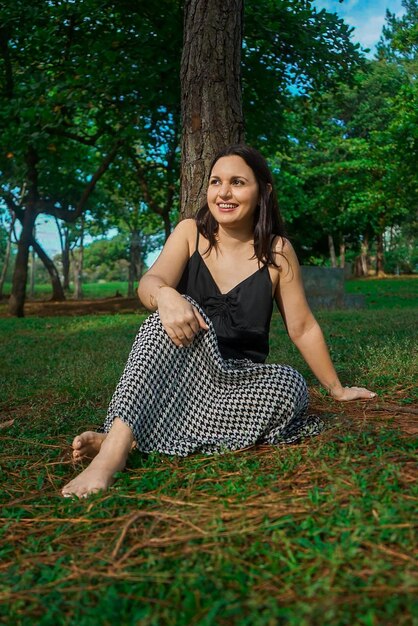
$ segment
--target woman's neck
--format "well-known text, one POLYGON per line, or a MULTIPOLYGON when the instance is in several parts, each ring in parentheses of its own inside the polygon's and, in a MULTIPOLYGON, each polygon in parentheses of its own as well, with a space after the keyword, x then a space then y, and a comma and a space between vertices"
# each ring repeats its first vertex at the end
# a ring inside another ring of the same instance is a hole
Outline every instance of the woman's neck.
POLYGON ((252 229, 246 228, 225 228, 225 226, 219 225, 218 231, 216 237, 217 241, 222 247, 231 249, 233 248, 242 246, 242 244, 248 244, 249 242, 253 242, 253 237, 254 237, 252 229))

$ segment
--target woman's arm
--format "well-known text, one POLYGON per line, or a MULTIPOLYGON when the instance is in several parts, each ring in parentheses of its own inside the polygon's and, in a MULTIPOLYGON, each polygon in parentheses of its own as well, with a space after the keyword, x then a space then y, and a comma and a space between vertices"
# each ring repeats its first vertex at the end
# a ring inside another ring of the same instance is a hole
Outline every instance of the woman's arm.
POLYGON ((160 255, 148 272, 141 278, 138 288, 138 295, 143 305, 149 310, 154 311, 158 309, 161 321, 168 335, 178 347, 189 345, 201 328, 208 329, 207 325, 197 309, 178 293, 176 287, 189 260, 192 242, 194 243, 196 238, 196 225, 194 220, 188 219, 179 223, 167 241, 160 255))
POLYGON ((280 266, 280 276, 276 290, 275 297, 289 336, 300 352, 308 365, 319 381, 336 400, 370 399, 376 395, 365 388, 357 387, 343 387, 339 379, 331 359, 321 328, 312 313, 306 300, 299 263, 293 248, 286 239, 283 247, 276 248, 276 252, 281 252, 277 257, 277 261, 280 266))

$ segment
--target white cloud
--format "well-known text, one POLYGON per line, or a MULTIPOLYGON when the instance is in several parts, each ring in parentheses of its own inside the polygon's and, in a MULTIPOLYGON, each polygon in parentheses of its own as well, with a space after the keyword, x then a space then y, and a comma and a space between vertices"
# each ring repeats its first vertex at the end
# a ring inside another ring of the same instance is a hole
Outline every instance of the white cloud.
POLYGON ((360 42, 363 47, 368 48, 374 47, 380 38, 383 26, 385 22, 385 15, 374 15, 362 20, 357 19, 351 16, 347 16, 346 21, 351 25, 355 27, 355 29, 352 35, 352 40, 360 42))

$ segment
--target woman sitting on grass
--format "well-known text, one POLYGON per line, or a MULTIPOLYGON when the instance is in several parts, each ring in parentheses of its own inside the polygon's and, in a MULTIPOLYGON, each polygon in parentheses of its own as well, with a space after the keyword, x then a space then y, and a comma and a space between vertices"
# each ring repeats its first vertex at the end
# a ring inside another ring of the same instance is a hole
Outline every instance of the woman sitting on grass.
POLYGON ((238 449, 259 443, 286 444, 320 433, 325 426, 320 418, 307 415, 308 393, 304 378, 289 365, 263 364, 268 354, 269 327, 275 298, 290 337, 319 381, 336 400, 368 399, 376 395, 363 387, 342 387, 331 361, 321 330, 306 302, 298 263, 294 250, 285 236, 270 172, 264 158, 255 149, 242 145, 227 147, 217 155, 212 164, 206 203, 195 218, 179 222, 156 262, 140 281, 138 292, 141 301, 153 314, 141 325, 123 374, 112 399, 102 432, 86 432, 76 437, 72 443, 74 459, 92 458, 91 464, 62 490, 63 495, 82 497, 111 486, 116 472, 123 470, 132 446, 145 453, 156 451, 170 455, 209 454, 238 449))

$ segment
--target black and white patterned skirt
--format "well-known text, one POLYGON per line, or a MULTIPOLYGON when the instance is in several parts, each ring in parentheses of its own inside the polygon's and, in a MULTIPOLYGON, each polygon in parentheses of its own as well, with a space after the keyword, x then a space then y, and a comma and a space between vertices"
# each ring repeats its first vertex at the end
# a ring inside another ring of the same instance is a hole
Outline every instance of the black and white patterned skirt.
POLYGON ((192 453, 210 454, 239 449, 259 443, 276 445, 294 443, 307 436, 317 435, 324 430, 324 422, 317 416, 307 415, 308 393, 304 378, 291 366, 275 364, 257 364, 247 360, 224 360, 219 352, 216 334, 210 321, 202 310, 192 299, 187 297, 203 316, 209 327, 209 331, 200 331, 189 347, 176 347, 166 333, 161 323, 158 312, 151 315, 140 327, 123 373, 112 398, 102 430, 108 432, 117 416, 132 429, 137 450, 148 453, 154 451, 172 455, 186 456, 192 453))

